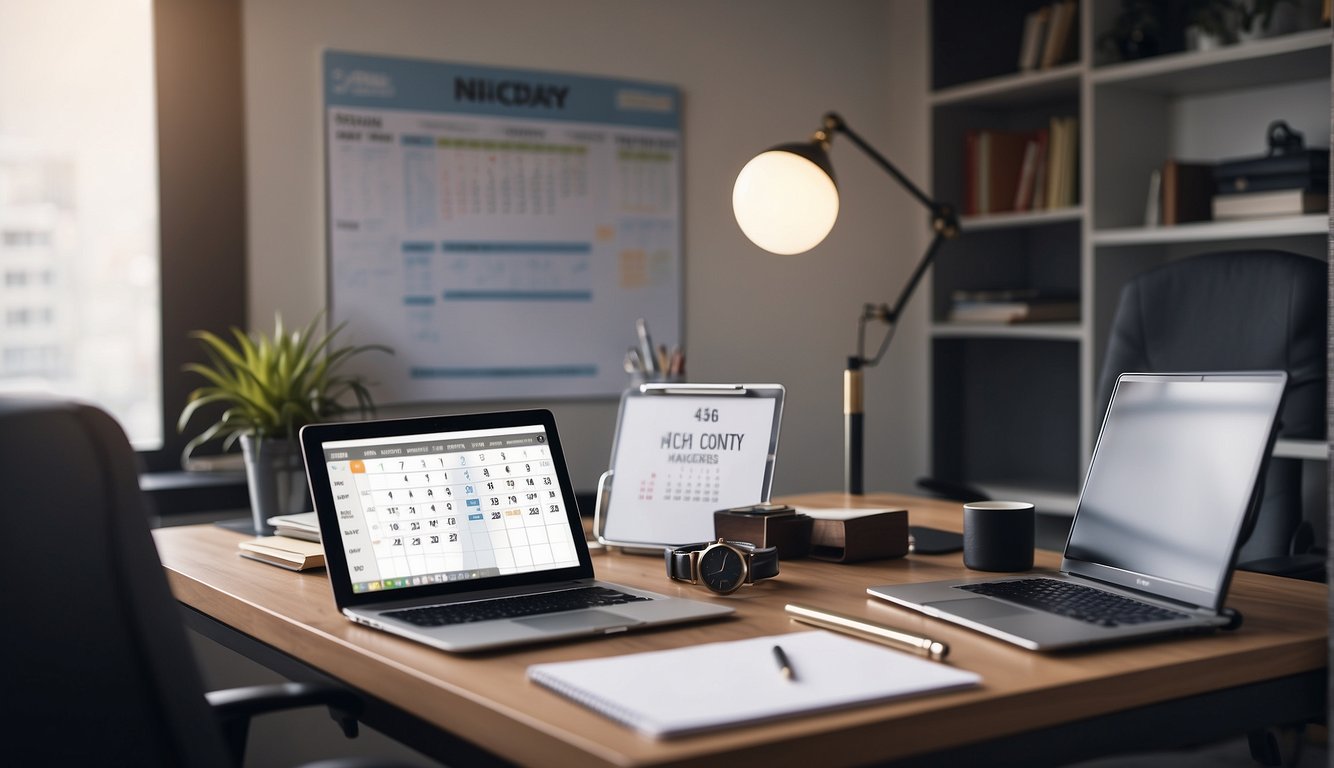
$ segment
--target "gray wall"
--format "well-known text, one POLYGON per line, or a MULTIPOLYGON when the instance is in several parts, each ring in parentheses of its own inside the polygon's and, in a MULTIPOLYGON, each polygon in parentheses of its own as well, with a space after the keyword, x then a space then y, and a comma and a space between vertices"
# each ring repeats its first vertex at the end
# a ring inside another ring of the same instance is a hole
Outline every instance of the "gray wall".
MULTIPOLYGON (((669 82, 683 90, 685 151, 685 332, 691 381, 778 381, 789 390, 774 493, 841 488, 841 370, 855 343, 855 322, 862 303, 892 300, 927 243, 926 215, 848 142, 836 142, 833 156, 843 194, 841 219, 826 243, 798 258, 766 255, 743 238, 730 215, 730 191, 738 169, 759 149, 807 137, 831 108, 913 177, 926 183, 926 12, 923 0, 840 0, 823 3, 788 0, 489 0, 246 0, 243 8, 249 235, 249 317, 253 326, 268 327, 276 309, 293 322, 314 315, 325 303, 325 238, 319 53, 326 48, 669 82)), ((907 489, 927 468, 925 293, 917 297, 885 363, 867 374, 867 489, 907 489)), ((605 401, 426 405, 412 410, 456 411, 534 405, 554 407, 578 487, 590 489, 608 462, 617 404, 605 401)))

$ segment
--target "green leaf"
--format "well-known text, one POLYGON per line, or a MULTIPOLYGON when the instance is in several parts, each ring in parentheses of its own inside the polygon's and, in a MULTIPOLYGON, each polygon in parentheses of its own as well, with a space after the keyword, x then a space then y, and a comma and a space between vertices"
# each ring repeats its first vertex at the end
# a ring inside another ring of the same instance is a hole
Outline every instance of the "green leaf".
POLYGON ((389 347, 379 344, 336 346, 336 338, 346 324, 340 324, 321 336, 319 332, 325 314, 322 310, 306 325, 290 332, 276 312, 272 334, 249 333, 232 327, 229 340, 203 329, 189 334, 202 345, 208 363, 188 363, 182 370, 201 377, 206 383, 191 392, 176 424, 182 433, 203 407, 222 404, 226 410, 186 445, 185 456, 204 443, 221 437, 228 448, 244 433, 259 437, 292 438, 303 425, 353 410, 365 415, 374 412, 374 402, 363 378, 340 373, 340 367, 355 356, 368 352, 394 353, 389 347), (350 396, 351 404, 342 402, 350 396))

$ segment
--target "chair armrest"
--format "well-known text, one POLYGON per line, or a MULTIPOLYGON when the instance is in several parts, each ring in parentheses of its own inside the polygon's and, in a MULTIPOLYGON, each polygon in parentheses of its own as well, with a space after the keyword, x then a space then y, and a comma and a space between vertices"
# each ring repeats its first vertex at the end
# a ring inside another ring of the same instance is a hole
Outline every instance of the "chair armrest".
POLYGON ((244 687, 209 692, 205 695, 221 726, 235 765, 243 761, 250 720, 256 715, 296 708, 321 705, 327 706, 331 717, 338 723, 347 738, 355 738, 358 733, 357 719, 361 714, 363 702, 358 695, 342 687, 326 684, 288 682, 279 684, 244 687))

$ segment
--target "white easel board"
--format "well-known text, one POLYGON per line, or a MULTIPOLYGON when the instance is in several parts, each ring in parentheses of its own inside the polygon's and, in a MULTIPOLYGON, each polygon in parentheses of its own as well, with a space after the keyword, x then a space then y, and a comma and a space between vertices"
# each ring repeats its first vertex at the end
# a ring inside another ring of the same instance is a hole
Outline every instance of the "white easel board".
POLYGON ((594 528, 600 542, 606 545, 650 549, 707 541, 714 538, 713 512, 721 509, 769 501, 782 414, 783 386, 775 384, 646 384, 623 394, 610 469, 602 483, 611 485, 609 493, 600 493, 594 528))
POLYGON ((396 354, 359 356, 348 360, 348 372, 366 375, 379 402, 614 396, 625 387, 623 358, 638 317, 669 339, 681 339, 681 120, 679 91, 668 85, 557 73, 326 51, 323 60, 328 206, 328 286, 331 322, 346 322, 345 342, 389 344, 396 354))

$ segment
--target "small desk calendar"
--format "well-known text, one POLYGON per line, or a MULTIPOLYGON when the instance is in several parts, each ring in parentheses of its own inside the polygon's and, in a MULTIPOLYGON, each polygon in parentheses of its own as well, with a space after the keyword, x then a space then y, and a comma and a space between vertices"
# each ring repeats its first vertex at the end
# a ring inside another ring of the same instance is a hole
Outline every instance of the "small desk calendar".
POLYGON ((605 545, 651 550, 714 539, 712 512, 724 508, 766 502, 770 495, 782 412, 783 386, 775 384, 647 384, 626 391, 622 398, 611 467, 600 482, 594 525, 598 540, 605 545))

